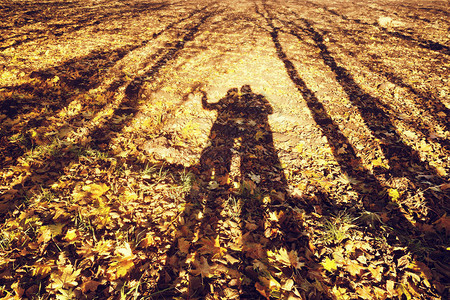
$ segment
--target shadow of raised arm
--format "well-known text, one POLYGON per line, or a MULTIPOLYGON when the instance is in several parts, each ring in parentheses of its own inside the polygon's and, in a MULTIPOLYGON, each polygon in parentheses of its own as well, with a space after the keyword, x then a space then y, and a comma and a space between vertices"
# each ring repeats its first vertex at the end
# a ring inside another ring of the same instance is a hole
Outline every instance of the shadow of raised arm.
POLYGON ((202 94, 202 100, 201 98, 203 110, 204 109, 209 110, 220 110, 224 108, 230 103, 231 99, 235 98, 238 94, 238 90, 237 88, 233 88, 228 90, 226 96, 218 101, 219 102, 212 103, 208 103, 207 93, 205 91, 201 90, 200 91, 202 94))

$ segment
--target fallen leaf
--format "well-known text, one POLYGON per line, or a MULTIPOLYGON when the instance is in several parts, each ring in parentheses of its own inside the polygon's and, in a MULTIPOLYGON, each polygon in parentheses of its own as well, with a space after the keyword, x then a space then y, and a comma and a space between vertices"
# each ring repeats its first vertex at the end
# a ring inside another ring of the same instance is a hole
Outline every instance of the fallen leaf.
POLYGON ((337 268, 336 262, 328 257, 326 257, 324 261, 321 264, 325 270, 330 271, 328 272, 332 272, 338 269, 337 268))
POLYGON ((397 201, 400 196, 400 194, 397 189, 388 189, 388 194, 392 201, 395 202, 397 201))
POLYGON ((181 252, 185 254, 189 253, 189 250, 191 243, 184 238, 179 238, 178 241, 178 248, 181 252))
POLYGON ((199 253, 204 254, 208 253, 209 254, 213 254, 213 258, 218 257, 222 257, 226 251, 226 249, 222 247, 220 247, 219 235, 218 234, 214 240, 208 237, 202 238, 199 243, 203 246, 199 249, 199 253))
POLYGON ((191 274, 195 275, 196 276, 200 275, 202 278, 204 277, 208 278, 213 276, 214 274, 213 275, 214 268, 209 265, 207 260, 205 257, 201 257, 199 262, 198 260, 197 260, 193 262, 193 266, 196 268, 191 270, 191 274))
POLYGON ((81 285, 82 292, 86 294, 88 292, 95 292, 100 284, 102 283, 97 281, 91 280, 89 280, 85 282, 81 285))
POLYGON ((69 242, 72 242, 78 239, 79 233, 77 229, 69 229, 63 239, 69 242))
POLYGON ((356 261, 352 260, 348 260, 344 265, 344 269, 348 272, 349 272, 351 276, 355 276, 360 275, 361 271, 365 269, 366 268, 362 266, 356 261))

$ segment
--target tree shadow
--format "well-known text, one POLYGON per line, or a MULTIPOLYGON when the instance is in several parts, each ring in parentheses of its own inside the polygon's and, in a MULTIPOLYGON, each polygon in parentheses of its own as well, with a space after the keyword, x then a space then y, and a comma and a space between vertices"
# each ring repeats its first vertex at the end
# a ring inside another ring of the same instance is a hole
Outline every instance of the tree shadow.
POLYGON ((327 112, 324 106, 319 100, 313 91, 307 87, 306 83, 300 76, 294 65, 288 58, 284 51, 279 39, 279 29, 274 26, 271 18, 265 16, 257 10, 257 13, 261 15, 266 21, 271 30, 269 33, 275 46, 277 55, 284 64, 286 70, 290 78, 304 98, 314 120, 321 128, 322 132, 326 137, 335 157, 343 171, 350 177, 356 179, 357 183, 352 186, 363 197, 365 207, 373 209, 384 203, 385 199, 373 196, 374 191, 382 192, 383 189, 377 179, 364 167, 360 158, 356 155, 356 151, 348 139, 341 131, 336 123, 327 112), (378 201, 374 200, 378 198, 378 201))
MULTIPOLYGON (((115 78, 102 96, 106 100, 97 107, 91 103, 84 103, 86 111, 82 111, 66 120, 64 125, 57 124, 54 129, 58 132, 65 125, 79 129, 68 141, 66 136, 56 141, 56 145, 49 145, 49 141, 44 141, 43 146, 49 150, 41 153, 37 160, 27 167, 26 176, 22 176, 0 196, 1 200, 2 214, 7 213, 26 199, 37 185, 46 190, 65 173, 65 168, 71 163, 77 160, 81 149, 88 147, 104 151, 108 146, 115 133, 121 131, 138 112, 138 96, 145 79, 155 77, 165 65, 176 59, 186 43, 194 39, 201 25, 216 12, 212 9, 206 13, 202 9, 195 9, 190 16, 203 12, 197 21, 192 24, 185 26, 183 37, 175 42, 173 47, 161 49, 160 57, 153 65, 148 72, 127 82, 122 74, 114 74, 115 78), (114 94, 120 87, 125 87, 125 96, 114 101, 114 94), (113 111, 106 116, 98 116, 102 121, 98 124, 89 120, 106 111, 113 111), (89 113, 87 120, 80 114, 89 113), (82 138, 76 137, 79 131, 82 138), (42 170, 47 171, 41 176, 42 170)), ((18 131, 32 134, 41 127, 45 128, 52 120, 51 115, 63 109, 69 99, 63 98, 65 93, 76 87, 85 92, 97 86, 102 82, 99 70, 102 66, 97 60, 105 63, 104 68, 111 68, 117 61, 130 52, 142 46, 140 43, 104 53, 94 53, 83 59, 74 59, 61 66, 38 72, 33 75, 50 82, 55 76, 61 76, 64 88, 57 86, 54 91, 46 91, 47 85, 34 87, 26 85, 19 87, 5 87, 4 89, 13 93, 31 90, 32 106, 48 105, 37 101, 39 93, 48 93, 47 97, 54 101, 55 108, 44 113, 39 112, 37 116, 33 116, 33 121, 17 127, 10 127, 2 136, 2 140, 5 144, 5 150, 11 151, 21 150, 12 155, 19 156, 35 146, 32 142, 21 145, 11 147, 10 138, 18 131), (103 60, 107 55, 111 55, 111 60, 103 60), (78 75, 73 78, 73 73, 78 75)), ((12 115, 21 119, 27 108, 16 105, 16 98, 1 102, 2 108, 12 115), (15 104, 16 108, 10 106, 15 104)), ((7 164, 15 164, 16 160, 10 159, 7 164)), ((169 24, 167 29, 176 25, 169 24)))
MULTIPOLYGON (((406 89, 421 99, 414 98, 414 101, 420 108, 431 112, 434 120, 440 125, 448 131, 450 126, 444 116, 446 115, 450 115, 450 111, 438 97, 434 93, 422 91, 404 82, 404 79, 403 79, 387 66, 383 64, 377 55, 373 54, 371 56, 372 60, 368 62, 364 61, 360 61, 360 63, 365 65, 369 70, 380 74, 385 77, 388 81, 395 85, 406 89)), ((294 36, 300 41, 310 46, 315 47, 318 45, 316 39, 313 44, 305 40, 305 34, 311 36, 311 31, 307 29, 300 27, 292 21, 277 19, 288 28, 296 28, 294 29, 286 30, 279 28, 280 32, 286 33, 294 36)), ((446 139, 434 137, 430 137, 434 131, 420 120, 416 120, 416 122, 405 120, 401 121, 416 129, 429 139, 432 139, 439 143, 447 152, 450 148, 450 142, 446 139)), ((354 32, 349 31, 347 35, 355 44, 359 45, 362 42, 356 38, 354 32)), ((354 53, 346 47, 341 46, 341 51, 348 53, 349 55, 354 56, 354 53)), ((296 20, 305 20, 293 11, 289 13, 296 16, 296 20)), ((378 104, 388 111, 391 110, 380 102, 378 104)), ((349 30, 343 29, 345 33, 349 30)), ((334 9, 329 11, 334 13, 334 9)), ((323 46, 323 37, 321 43, 323 46)), ((288 15, 283 13, 279 14, 288 15)))
MULTIPOLYGON (((311 37, 316 42, 316 47, 320 50, 319 54, 324 62, 335 74, 336 80, 342 87, 348 96, 351 103, 355 105, 364 121, 366 125, 371 131, 374 136, 381 141, 381 148, 390 166, 389 177, 406 177, 419 188, 425 189, 430 186, 416 179, 418 174, 426 176, 435 184, 442 184, 443 180, 436 170, 425 161, 421 160, 418 153, 409 146, 404 143, 402 138, 397 131, 391 120, 392 118, 382 102, 378 99, 364 92, 362 88, 356 83, 349 71, 338 65, 326 46, 323 41, 323 37, 314 29, 309 21, 304 19, 300 19, 305 25, 311 37)), ((439 203, 433 203, 431 199, 435 198, 430 194, 429 203, 436 211, 442 213, 439 203)), ((437 216, 431 216, 432 219, 437 216)))
POLYGON ((437 195, 428 188, 432 185, 442 184, 444 181, 428 163, 421 161, 413 149, 404 143, 391 122, 380 101, 364 92, 355 82, 349 72, 337 64, 324 44, 321 36, 315 31, 307 20, 300 19, 305 25, 304 30, 308 31, 315 42, 323 61, 336 75, 336 80, 340 83, 352 102, 358 109, 364 121, 374 136, 381 140, 381 148, 390 165, 389 171, 385 170, 376 176, 366 168, 358 156, 353 146, 328 114, 323 105, 300 77, 294 65, 288 58, 279 40, 280 29, 274 26, 272 16, 267 17, 256 9, 257 13, 266 20, 279 59, 283 62, 289 77, 303 96, 316 122, 321 128, 341 169, 348 177, 353 190, 356 191, 364 206, 364 210, 377 213, 386 213, 389 217, 387 223, 393 230, 393 238, 390 242, 401 245, 417 255, 416 259, 420 260, 433 267, 434 263, 442 260, 446 261, 445 253, 438 247, 427 253, 428 259, 423 259, 423 249, 416 248, 412 241, 417 241, 424 238, 428 245, 432 245, 436 238, 440 239, 437 233, 428 234, 422 225, 417 222, 410 222, 405 216, 403 208, 391 201, 386 191, 389 186, 385 183, 390 179, 406 177, 412 184, 409 189, 423 193, 422 201, 430 211, 423 221, 427 224, 434 222, 448 211, 448 202, 445 194, 437 195), (384 176, 385 180, 381 181, 377 178, 384 176))
MULTIPOLYGON (((0 112, 4 117, 0 131, 0 148, 4 154, 12 155, 8 162, 12 163, 25 152, 45 142, 42 138, 51 128, 58 132, 63 125, 52 124, 52 119, 64 110, 74 98, 100 85, 106 72, 112 68, 117 62, 138 46, 128 46, 104 52, 95 51, 84 57, 72 59, 58 66, 39 71, 33 71, 30 75, 30 82, 16 86, 6 86, 0 87, 0 112)), ((3 168, 8 167, 7 161, 3 160, 0 164, 3 168)))
MULTIPOLYGON (((109 76, 114 76, 114 82, 110 84, 105 95, 100 95, 107 100, 124 82, 121 72, 111 73, 110 71, 116 63, 133 51, 145 46, 150 40, 143 40, 144 41, 107 51, 93 51, 88 56, 73 58, 60 65, 43 70, 30 72, 30 82, 16 86, 0 86, 0 112, 4 117, 3 124, 0 130, 0 148, 4 154, 9 153, 9 158, 0 162, 0 166, 6 168, 27 151, 43 143, 36 136, 32 137, 36 131, 40 134, 44 134, 43 130, 53 127, 54 131, 58 133, 58 138, 62 138, 65 131, 76 127, 75 123, 81 118, 77 115, 69 118, 61 125, 51 124, 52 117, 62 112, 75 99, 81 99, 80 94, 86 94, 90 90, 100 86, 109 72, 109 76)), ((154 33, 152 38, 155 39, 168 30, 202 12, 204 7, 192 11, 186 16, 169 24, 159 31, 154 33)), ((90 103, 82 103, 84 106, 83 113, 88 112, 92 114, 102 109, 105 105, 104 101, 97 103, 91 100, 90 103)), ((165 55, 164 60, 170 60, 172 55, 184 46, 184 42, 170 49, 170 53, 165 55)), ((151 73, 156 73, 163 64, 161 59, 152 69, 151 73)), ((115 114, 119 116, 125 114, 128 110, 120 110, 115 114)), ((185 42, 191 39, 192 35, 187 38, 185 42)), ((129 102, 122 107, 129 107, 129 102)), ((111 127, 117 127, 113 123, 111 127)))
MULTIPOLYGON (((365 64, 370 70, 381 74, 391 83, 408 90, 419 98, 415 102, 419 107, 432 113, 433 117, 445 130, 450 131, 450 124, 443 115, 450 116, 450 110, 432 92, 425 91, 421 91, 405 82, 403 78, 397 74, 387 66, 382 63, 376 55, 372 55, 372 61, 365 64)), ((450 151, 450 142, 446 139, 436 139, 447 151, 450 151)), ((417 125, 413 127, 419 127, 426 136, 430 136, 431 132, 427 129, 425 125, 417 125)))
POLYGON ((450 47, 434 41, 412 36, 408 33, 401 32, 400 30, 392 31, 382 27, 377 26, 377 23, 370 23, 362 21, 358 19, 353 19, 341 14, 335 10, 330 8, 326 6, 311 2, 307 2, 315 7, 319 7, 331 14, 341 18, 343 20, 356 23, 361 25, 377 27, 385 34, 402 40, 413 46, 416 46, 439 53, 449 56, 450 54, 450 47))
MULTIPOLYGON (((169 298, 178 296, 206 298, 210 293, 217 297, 239 297, 245 299, 263 299, 272 295, 273 291, 267 284, 270 280, 272 264, 267 256, 270 251, 285 250, 294 252, 306 262, 305 253, 309 240, 301 234, 302 223, 293 212, 299 201, 290 197, 287 182, 273 142, 273 135, 267 118, 273 111, 269 102, 264 96, 253 93, 249 85, 243 85, 240 90, 236 88, 229 89, 225 97, 214 103, 209 103, 203 91, 202 103, 203 109, 217 111, 217 116, 211 128, 207 145, 202 151, 199 164, 190 168, 196 175, 196 183, 187 196, 185 208, 181 216, 176 237, 167 253, 166 266, 161 270, 157 290, 153 295, 158 298, 169 298)), ((284 276, 295 278, 296 283, 303 286, 310 299, 327 299, 328 295, 315 289, 311 282, 320 278, 320 273, 312 271, 318 266, 312 259, 308 264, 308 268, 301 270, 291 266, 284 269, 284 276)))
POLYGON ((18 5, 12 3, 2 9, 6 11, 4 22, 14 24, 0 29, 5 29, 0 40, 0 51, 19 46, 28 42, 45 39, 52 35, 57 37, 91 27, 95 27, 105 22, 110 22, 124 19, 130 16, 134 18, 142 15, 142 14, 159 10, 175 5, 179 2, 169 3, 168 1, 156 2, 142 1, 112 6, 93 6, 91 7, 79 6, 77 2, 58 2, 22 4, 18 5), (20 29, 26 26, 30 28, 20 33, 14 33, 11 29, 20 29), (30 26, 40 24, 39 29, 32 29, 30 26))

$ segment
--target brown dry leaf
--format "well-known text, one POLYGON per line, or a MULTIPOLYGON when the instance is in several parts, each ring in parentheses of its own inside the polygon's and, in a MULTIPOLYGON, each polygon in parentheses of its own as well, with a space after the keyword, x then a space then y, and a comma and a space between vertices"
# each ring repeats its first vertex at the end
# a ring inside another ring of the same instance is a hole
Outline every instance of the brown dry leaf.
POLYGON ((258 277, 258 278, 263 285, 270 291, 278 291, 281 289, 281 285, 269 272, 265 271, 263 271, 263 274, 259 276, 258 277))
POLYGON ((364 285, 363 286, 359 286, 356 288, 356 292, 360 298, 361 297, 363 299, 373 299, 372 289, 368 286, 364 285))
POLYGON ((265 257, 266 252, 262 245, 258 243, 245 243, 243 246, 242 251, 247 255, 252 258, 257 259, 264 259, 265 257))
POLYGON ((144 248, 147 248, 155 245, 154 233, 147 232, 145 238, 142 239, 139 245, 144 248))
POLYGON ((240 261, 241 260, 237 259, 231 255, 230 254, 226 254, 224 257, 230 264, 234 264, 240 262, 240 261))
POLYGON ((351 276, 355 276, 360 275, 361 271, 365 269, 365 267, 361 266, 357 261, 353 260, 348 260, 344 265, 344 269, 348 272, 349 272, 351 276))
POLYGON ((184 238, 179 238, 178 241, 178 248, 181 252, 185 254, 189 253, 189 250, 191 243, 184 238))
POLYGON ((88 281, 82 283, 81 288, 83 293, 92 292, 96 291, 98 287, 101 283, 101 282, 96 281, 92 280, 88 280, 88 281))
POLYGON ((255 289, 264 297, 268 300, 270 299, 269 297, 270 293, 268 292, 267 288, 258 282, 256 282, 255 285, 255 289))
POLYGON ((438 230, 445 230, 446 234, 449 234, 450 232, 450 217, 447 216, 447 214, 445 214, 436 221, 432 224, 436 224, 435 225, 438 230))
POLYGON ((208 237, 202 238, 199 243, 203 246, 199 249, 199 253, 204 254, 212 254, 214 258, 217 257, 222 257, 226 251, 226 249, 222 247, 220 247, 219 235, 218 234, 214 240, 208 237))
POLYGON ((193 263, 193 267, 194 265, 195 269, 191 270, 191 274, 192 274, 196 276, 201 275, 202 279, 204 277, 208 278, 213 276, 215 274, 213 273, 215 268, 210 266, 208 263, 207 259, 205 257, 201 257, 200 260, 195 260, 193 263))

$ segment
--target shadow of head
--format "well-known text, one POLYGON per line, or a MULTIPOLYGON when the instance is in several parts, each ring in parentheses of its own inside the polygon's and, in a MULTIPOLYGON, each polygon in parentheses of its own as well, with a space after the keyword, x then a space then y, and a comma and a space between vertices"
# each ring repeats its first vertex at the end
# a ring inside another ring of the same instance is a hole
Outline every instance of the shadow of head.
POLYGON ((268 100, 262 95, 254 93, 250 85, 243 85, 240 89, 236 88, 232 88, 227 91, 226 96, 219 100, 218 106, 214 108, 228 113, 237 113, 240 115, 244 115, 248 117, 251 115, 266 114, 271 114, 273 111, 271 106, 268 100))

